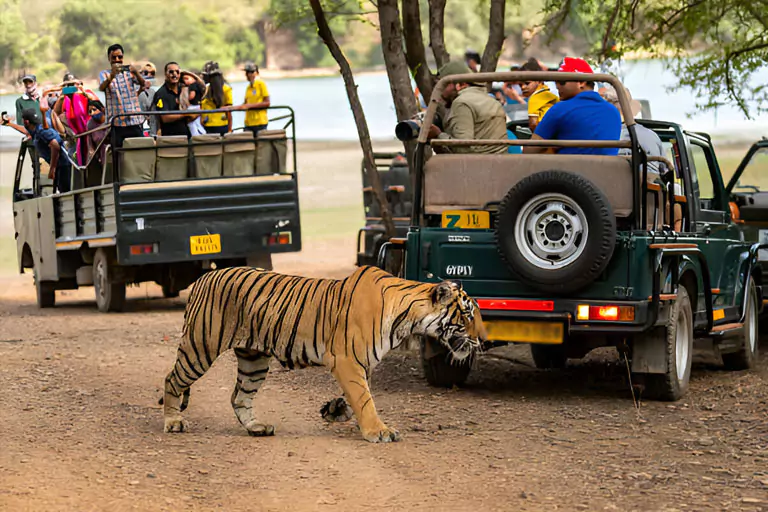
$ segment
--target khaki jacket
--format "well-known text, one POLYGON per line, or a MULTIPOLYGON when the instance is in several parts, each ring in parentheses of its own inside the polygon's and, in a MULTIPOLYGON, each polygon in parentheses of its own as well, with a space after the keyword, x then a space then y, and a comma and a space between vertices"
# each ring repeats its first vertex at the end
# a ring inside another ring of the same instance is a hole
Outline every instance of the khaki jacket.
MULTIPOLYGON (((447 139, 465 139, 470 140, 491 139, 496 140, 507 139, 506 116, 501 104, 481 87, 471 86, 460 91, 457 98, 453 101, 445 123, 445 128, 438 138, 447 139)), ((498 154, 507 153, 508 146, 469 146, 467 147, 450 147, 450 153, 475 153, 498 154)))

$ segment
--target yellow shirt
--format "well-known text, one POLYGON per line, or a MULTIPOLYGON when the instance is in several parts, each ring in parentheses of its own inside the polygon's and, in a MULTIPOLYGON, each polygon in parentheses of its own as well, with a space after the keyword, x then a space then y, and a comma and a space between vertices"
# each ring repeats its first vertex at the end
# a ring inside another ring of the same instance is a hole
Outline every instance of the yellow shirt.
MULTIPOLYGON (((251 104, 263 102, 269 95, 266 84, 259 78, 257 78, 246 88, 245 99, 245 103, 251 104)), ((268 123, 267 110, 265 109, 261 109, 259 110, 248 110, 246 113, 245 126, 251 126, 265 125, 268 123)))
MULTIPOLYGON (((204 126, 213 127, 227 126, 228 122, 227 113, 216 113, 208 115, 202 115, 202 123, 204 126)), ((233 105, 232 87, 225 83, 223 86, 224 102, 222 106, 229 105, 233 105)), ((212 98, 205 96, 201 103, 201 110, 215 110, 217 108, 212 98)), ((206 95, 209 93, 206 90, 206 95)))
POLYGON ((559 99, 556 95, 552 93, 546 85, 541 84, 528 100, 528 109, 529 117, 536 117, 539 122, 541 121, 545 114, 559 99))

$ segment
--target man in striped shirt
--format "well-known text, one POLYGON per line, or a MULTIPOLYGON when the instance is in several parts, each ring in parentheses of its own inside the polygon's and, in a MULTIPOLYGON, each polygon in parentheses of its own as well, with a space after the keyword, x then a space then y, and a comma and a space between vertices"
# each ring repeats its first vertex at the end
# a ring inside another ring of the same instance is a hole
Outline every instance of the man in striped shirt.
POLYGON ((99 76, 99 89, 105 93, 106 101, 106 111, 108 119, 112 120, 113 141, 115 147, 122 147, 124 139, 134 137, 144 137, 142 126, 145 117, 136 115, 121 117, 114 117, 123 114, 141 113, 138 95, 146 86, 146 82, 135 66, 123 66, 123 47, 118 44, 112 44, 107 51, 108 56, 112 69, 102 71, 99 76))

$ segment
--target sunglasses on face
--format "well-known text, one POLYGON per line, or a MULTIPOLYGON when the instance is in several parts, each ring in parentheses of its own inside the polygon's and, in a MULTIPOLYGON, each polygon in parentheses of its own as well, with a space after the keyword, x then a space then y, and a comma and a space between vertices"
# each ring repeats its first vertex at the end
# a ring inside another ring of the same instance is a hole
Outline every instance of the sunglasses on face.
POLYGON ((180 70, 169 70, 168 69, 167 74, 172 75, 176 75, 180 74, 180 70))

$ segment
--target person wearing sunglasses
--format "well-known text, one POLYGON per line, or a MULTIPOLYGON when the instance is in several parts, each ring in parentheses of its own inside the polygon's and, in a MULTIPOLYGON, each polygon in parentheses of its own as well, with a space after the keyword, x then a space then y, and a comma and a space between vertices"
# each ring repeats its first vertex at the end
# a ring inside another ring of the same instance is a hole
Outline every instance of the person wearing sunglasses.
POLYGON ((143 116, 132 115, 128 116, 114 117, 118 115, 140 113, 141 109, 138 97, 140 91, 146 86, 145 81, 136 66, 124 65, 124 50, 120 44, 113 44, 106 50, 111 66, 109 70, 102 71, 99 76, 99 89, 105 93, 107 119, 112 121, 112 128, 115 147, 122 147, 123 141, 127 138, 144 136, 142 125, 144 121, 143 116))
MULTIPOLYGON (((141 74, 147 85, 139 94, 139 101, 142 111, 151 111, 153 98, 157 88, 153 87, 156 74, 156 67, 152 62, 148 62, 141 68, 141 74)), ((148 132, 150 136, 155 136, 157 133, 157 126, 158 124, 156 116, 147 116, 148 132)))
MULTIPOLYGON (((620 139, 621 131, 621 120, 618 110, 594 91, 594 81, 589 79, 593 71, 591 67, 584 59, 565 57, 558 71, 563 72, 584 74, 584 80, 576 81, 556 81, 560 101, 551 107, 536 128, 531 139, 560 140, 605 140, 616 141, 620 139)), ((555 148, 558 154, 618 155, 618 148, 555 148)), ((551 148, 526 146, 523 153, 537 153, 552 152, 551 148)))
MULTIPOLYGON (((180 81, 181 77, 181 70, 179 64, 173 61, 167 63, 164 68, 165 76, 165 82, 154 94, 152 110, 159 111, 176 111, 181 110, 179 98, 181 91, 180 81)), ((164 136, 177 135, 185 135, 189 138, 190 134, 187 123, 195 117, 184 114, 164 114, 159 116, 159 133, 164 136)))

